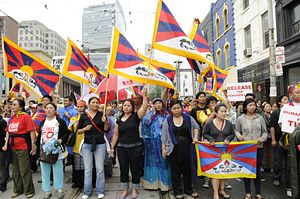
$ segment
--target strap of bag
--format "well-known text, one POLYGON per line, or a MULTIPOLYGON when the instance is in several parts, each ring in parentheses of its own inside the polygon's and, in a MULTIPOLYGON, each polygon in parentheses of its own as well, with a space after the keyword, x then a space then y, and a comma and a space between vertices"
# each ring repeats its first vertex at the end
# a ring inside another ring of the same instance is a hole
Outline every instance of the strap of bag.
MULTIPOLYGON (((104 134, 104 132, 97 126, 93 120, 88 112, 86 113, 89 118, 91 122, 94 127, 94 129, 95 127, 97 131, 104 134)), ((104 135, 104 139, 106 144, 106 148, 108 153, 110 152, 110 145, 105 135, 104 135)))
POLYGON ((97 131, 101 133, 104 133, 95 123, 91 117, 89 113, 87 113, 87 115, 89 118, 91 122, 94 127, 94 129, 95 127, 97 131))

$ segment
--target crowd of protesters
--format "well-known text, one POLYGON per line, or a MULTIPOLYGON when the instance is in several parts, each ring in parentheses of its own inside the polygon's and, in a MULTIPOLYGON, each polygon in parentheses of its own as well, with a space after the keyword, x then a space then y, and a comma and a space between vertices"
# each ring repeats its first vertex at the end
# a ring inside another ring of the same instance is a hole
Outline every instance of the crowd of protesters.
MULTIPOLYGON (((36 194, 32 178, 32 173, 37 171, 40 166, 42 188, 45 199, 52 197, 51 182, 58 198, 64 198, 64 167, 72 165, 72 187, 83 191, 83 199, 90 198, 94 186, 98 198, 105 198, 105 178, 112 175, 105 167, 108 158, 113 168, 119 163, 121 191, 119 198, 124 199, 130 194, 132 199, 140 196, 138 191, 141 186, 148 190, 160 190, 162 197, 167 197, 172 189, 175 198, 180 199, 187 195, 196 198, 202 195, 194 191, 194 184, 196 176, 196 160, 194 144, 200 141, 205 141, 213 145, 217 142, 223 142, 227 144, 234 141, 247 141, 254 140, 258 141, 256 167, 255 190, 252 194, 250 187, 251 182, 250 178, 244 178, 245 192, 244 199, 251 199, 253 195, 257 199, 264 198, 260 183, 265 181, 264 173, 272 173, 274 186, 279 187, 282 183, 282 170, 284 170, 286 193, 289 197, 299 198, 300 147, 300 130, 298 125, 292 135, 281 131, 282 121, 280 111, 285 104, 292 103, 295 108, 300 109, 300 90, 298 86, 288 88, 289 96, 285 95, 279 97, 276 103, 264 102, 258 103, 253 94, 247 94, 245 101, 232 104, 227 101, 219 102, 217 98, 201 91, 193 98, 185 97, 181 102, 174 93, 166 91, 162 98, 155 98, 151 102, 147 96, 147 89, 143 89, 141 94, 120 102, 113 102, 105 106, 100 104, 98 97, 92 97, 86 102, 82 100, 75 101, 71 96, 64 97, 63 104, 55 103, 51 96, 44 96, 39 103, 32 100, 26 105, 22 98, 4 100, 0 108, 0 193, 6 192, 9 175, 9 165, 12 164, 13 191, 11 199, 23 194, 28 198, 32 198, 36 194), (131 190, 128 189, 131 180, 131 190)), ((232 188, 227 180, 206 178, 203 187, 209 188, 211 183, 214 199, 231 197, 225 190, 232 188)))

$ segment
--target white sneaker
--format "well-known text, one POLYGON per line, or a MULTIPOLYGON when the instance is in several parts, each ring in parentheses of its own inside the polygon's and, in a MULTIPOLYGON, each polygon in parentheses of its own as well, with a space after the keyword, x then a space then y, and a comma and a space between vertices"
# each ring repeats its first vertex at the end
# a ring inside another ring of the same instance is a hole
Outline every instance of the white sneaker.
POLYGON ((82 199, 88 199, 90 197, 88 195, 84 195, 83 194, 82 199))
POLYGON ((289 187, 286 192, 287 196, 292 197, 292 191, 289 187))
POLYGON ((104 196, 106 195, 102 194, 98 194, 97 198, 98 196, 98 199, 100 199, 104 198, 104 196))
POLYGON ((209 188, 210 187, 209 184, 209 178, 205 178, 205 182, 202 186, 205 188, 209 188))

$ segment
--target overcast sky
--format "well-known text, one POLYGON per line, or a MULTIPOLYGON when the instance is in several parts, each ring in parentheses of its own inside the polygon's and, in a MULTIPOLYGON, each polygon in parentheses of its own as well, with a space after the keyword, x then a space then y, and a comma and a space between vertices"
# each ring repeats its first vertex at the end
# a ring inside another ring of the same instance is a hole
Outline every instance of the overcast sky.
MULTIPOLYGON (((34 0, 0 0, 0 9, 2 10, 19 22, 26 20, 37 20, 41 22, 49 28, 56 31, 64 38, 70 37, 73 41, 82 40, 82 16, 83 8, 93 5, 114 2, 113 0, 34 0)), ((158 0, 119 0, 120 4, 122 5, 127 23, 127 32, 124 34, 135 48, 140 48, 143 52, 145 43, 151 43, 152 38, 155 14, 158 0), (131 12, 131 17, 128 13, 131 12)), ((209 11, 211 3, 216 1, 214 0, 163 0, 167 5, 185 32, 189 34, 192 22, 195 17, 199 18, 201 22, 209 11)), ((4 15, 1 12, 0 15, 4 15)))

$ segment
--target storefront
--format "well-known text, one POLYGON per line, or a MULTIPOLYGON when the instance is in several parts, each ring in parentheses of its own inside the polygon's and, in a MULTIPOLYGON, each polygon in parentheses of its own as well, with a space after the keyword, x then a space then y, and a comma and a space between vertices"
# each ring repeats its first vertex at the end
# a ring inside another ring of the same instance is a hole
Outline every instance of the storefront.
POLYGON ((269 62, 268 58, 238 70, 238 82, 252 82, 253 84, 253 92, 256 96, 257 100, 269 100, 270 87, 269 70, 269 62))

